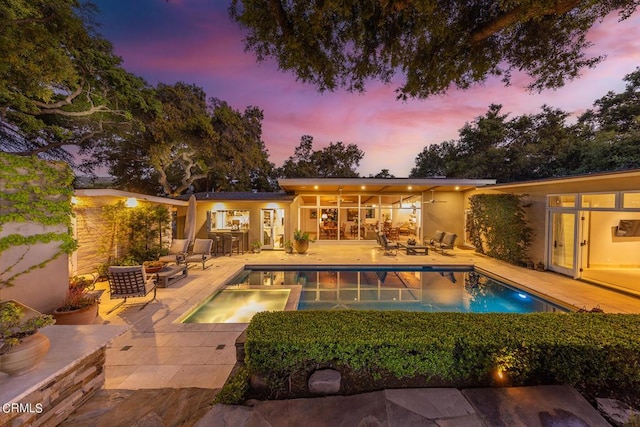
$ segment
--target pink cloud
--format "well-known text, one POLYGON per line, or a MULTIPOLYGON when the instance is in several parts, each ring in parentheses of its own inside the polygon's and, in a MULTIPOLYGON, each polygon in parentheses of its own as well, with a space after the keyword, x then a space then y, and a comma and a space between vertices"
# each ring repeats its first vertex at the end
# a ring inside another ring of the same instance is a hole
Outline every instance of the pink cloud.
POLYGON ((304 134, 313 135, 317 150, 333 142, 356 143, 365 153, 359 172, 365 176, 387 167, 396 176, 407 176, 416 157, 425 146, 458 137, 458 131, 464 124, 485 113, 491 103, 503 104, 503 112, 513 116, 536 113, 545 104, 571 112, 574 118, 592 106, 593 102, 611 90, 619 91, 624 88, 623 77, 640 65, 640 12, 623 22, 617 22, 617 16, 611 16, 592 28, 588 37, 595 45, 587 51, 589 55, 608 54, 608 58, 594 69, 584 70, 580 77, 559 90, 530 93, 523 89, 527 81, 526 76, 515 74, 512 86, 506 87, 496 78, 465 91, 451 90, 445 95, 423 100, 396 101, 394 89, 397 85, 372 82, 365 94, 354 94, 341 90, 331 93, 318 94, 313 86, 296 81, 294 74, 280 71, 273 60, 257 63, 253 54, 244 52, 242 29, 228 19, 226 8, 229 4, 210 0, 171 0, 167 2, 155 0, 138 0, 120 6, 115 14, 110 0, 99 0, 103 8, 107 9, 105 30, 128 69, 154 83, 160 81, 168 83, 180 80, 196 84, 204 88, 209 96, 221 98, 237 109, 242 110, 250 104, 264 109, 263 136, 271 161, 279 165, 290 156, 304 134))

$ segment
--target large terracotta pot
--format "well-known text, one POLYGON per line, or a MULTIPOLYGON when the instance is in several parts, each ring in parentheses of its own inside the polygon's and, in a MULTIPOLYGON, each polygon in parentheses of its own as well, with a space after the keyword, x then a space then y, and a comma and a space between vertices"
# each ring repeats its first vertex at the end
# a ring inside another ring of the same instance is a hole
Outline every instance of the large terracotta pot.
POLYGON ((294 243, 294 247, 298 254, 304 254, 308 250, 309 242, 308 240, 303 241, 295 240, 294 243))
POLYGON ((40 361, 45 357, 49 350, 50 346, 50 342, 48 337, 40 332, 36 333, 26 337, 21 340, 20 344, 14 346, 7 352, 0 356, 0 371, 12 376, 16 376, 24 374, 36 368, 40 361))
POLYGON ((93 324, 98 314, 98 303, 96 303, 80 309, 68 311, 61 311, 57 309, 53 312, 53 316, 56 320, 56 325, 72 325, 93 324))

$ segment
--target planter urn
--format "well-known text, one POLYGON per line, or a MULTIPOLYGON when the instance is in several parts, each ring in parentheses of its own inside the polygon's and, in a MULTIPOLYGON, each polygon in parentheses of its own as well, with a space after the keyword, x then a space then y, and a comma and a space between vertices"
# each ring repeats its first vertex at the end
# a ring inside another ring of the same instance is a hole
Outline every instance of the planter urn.
POLYGON ((74 325, 93 324, 98 315, 98 303, 96 303, 76 310, 64 311, 57 309, 53 312, 53 316, 56 320, 56 325, 74 325))
POLYGON ((12 376, 17 376, 25 374, 36 368, 41 360, 45 357, 49 350, 50 346, 50 339, 39 331, 22 339, 20 343, 14 346, 4 354, 0 355, 0 371, 12 376))
POLYGON ((303 241, 297 240, 294 243, 294 245, 295 249, 298 254, 304 254, 308 250, 309 242, 308 240, 303 241))

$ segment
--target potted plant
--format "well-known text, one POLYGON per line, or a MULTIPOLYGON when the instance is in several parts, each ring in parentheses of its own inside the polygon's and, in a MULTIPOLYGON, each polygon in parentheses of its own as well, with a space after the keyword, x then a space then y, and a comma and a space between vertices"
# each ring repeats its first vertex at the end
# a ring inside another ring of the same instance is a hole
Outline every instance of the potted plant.
POLYGON ((92 294, 88 292, 93 290, 93 282, 85 277, 79 276, 75 276, 69 280, 69 286, 67 295, 62 305, 53 312, 53 316, 59 325, 67 325, 90 324, 94 322, 98 314, 98 307, 100 294, 96 293, 92 294))
POLYGON ((255 253, 259 253, 261 252, 262 244, 259 240, 256 240, 251 243, 252 252, 255 253))
POLYGON ((0 302, 0 371, 12 376, 22 375, 34 369, 49 351, 50 342, 47 336, 39 332, 42 327, 56 323, 52 316, 42 314, 13 300, 0 302))
POLYGON ((305 232, 298 229, 294 231, 293 239, 294 237, 294 246, 298 254, 304 254, 307 250, 310 242, 314 242, 314 240, 310 238, 309 233, 305 231, 305 232))
POLYGON ((293 242, 291 242, 290 240, 286 240, 283 245, 286 253, 288 254, 292 254, 293 252, 293 242))

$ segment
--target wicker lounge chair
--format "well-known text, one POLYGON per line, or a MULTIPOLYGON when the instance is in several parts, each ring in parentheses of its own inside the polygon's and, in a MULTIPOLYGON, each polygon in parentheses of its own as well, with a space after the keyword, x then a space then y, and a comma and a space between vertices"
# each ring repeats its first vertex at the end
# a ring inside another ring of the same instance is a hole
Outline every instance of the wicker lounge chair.
POLYGON ((454 233, 446 232, 441 242, 437 245, 436 244, 436 249, 439 249, 443 255, 445 254, 445 250, 448 249, 453 249, 457 235, 454 233))
POLYGON ((384 233, 380 233, 379 235, 380 241, 381 246, 385 253, 385 254, 389 253, 397 257, 397 253, 399 248, 399 244, 389 241, 387 237, 384 233))
POLYGON ((428 245, 434 248, 434 249, 438 247, 442 242, 445 235, 444 231, 437 230, 431 238, 427 237, 426 235, 423 239, 423 243, 425 246, 428 245))
POLYGON ((190 241, 187 239, 173 239, 169 250, 169 254, 164 256, 159 257, 159 260, 165 262, 173 262, 177 264, 182 261, 183 257, 187 254, 190 241))
POLYGON ((206 268, 206 261, 212 258, 212 254, 211 253, 213 245, 213 239, 200 239, 196 238, 193 247, 192 252, 186 256, 185 261, 187 263, 196 263, 201 262, 203 270, 206 268))

